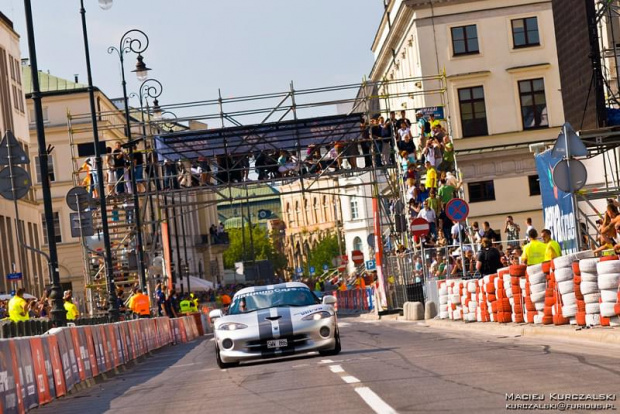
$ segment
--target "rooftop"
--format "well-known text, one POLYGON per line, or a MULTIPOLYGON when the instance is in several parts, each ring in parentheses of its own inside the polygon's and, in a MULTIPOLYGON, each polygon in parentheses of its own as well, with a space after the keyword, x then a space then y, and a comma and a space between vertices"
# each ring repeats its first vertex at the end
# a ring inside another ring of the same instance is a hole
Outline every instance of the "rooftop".
MULTIPOLYGON (((39 83, 41 92, 47 92, 62 91, 83 89, 87 88, 87 85, 73 81, 71 81, 55 76, 45 72, 39 71, 39 83)), ((24 94, 33 93, 32 87, 31 66, 28 64, 22 64, 22 81, 24 94)))

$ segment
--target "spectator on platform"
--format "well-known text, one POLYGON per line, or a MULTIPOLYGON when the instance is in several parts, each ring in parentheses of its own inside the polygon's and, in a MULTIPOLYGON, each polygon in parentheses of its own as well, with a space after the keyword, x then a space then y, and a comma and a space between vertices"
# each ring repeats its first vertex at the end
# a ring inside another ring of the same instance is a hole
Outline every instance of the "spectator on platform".
POLYGON ((483 237, 487 238, 493 242, 499 241, 499 237, 496 232, 492 229, 488 221, 484 221, 486 222, 483 222, 483 237))
POLYGON ((423 203, 423 208, 418 214, 417 218, 424 218, 429 224, 430 229, 430 233, 435 239, 437 236, 437 229, 436 225, 437 217, 434 210, 429 206, 429 200, 425 200, 423 203))
POLYGON ((476 270, 483 276, 489 275, 497 273, 497 271, 502 265, 500 252, 496 248, 492 246, 492 242, 487 238, 482 238, 481 243, 481 249, 478 253, 476 260, 476 270))
POLYGON ((437 178, 437 172, 436 170, 431 163, 427 160, 425 163, 426 171, 426 177, 425 182, 424 184, 426 189, 437 188, 438 183, 437 178))
POLYGON ((72 290, 68 290, 64 292, 64 308, 66 311, 66 318, 68 321, 72 321, 80 317, 80 313, 77 307, 72 300, 72 290))
POLYGON ((519 238, 520 226, 514 222, 513 217, 510 215, 506 217, 504 228, 504 232, 506 235, 506 239, 509 245, 519 246, 519 238))
POLYGON ((116 194, 120 194, 125 193, 125 181, 124 183, 126 158, 120 141, 116 141, 114 150, 112 151, 112 155, 114 172, 114 176, 116 184, 115 190, 116 194))
POLYGON ((531 217, 527 217, 525 223, 526 221, 526 232, 525 230, 526 238, 526 243, 529 242, 529 236, 527 236, 532 228, 533 230, 534 228, 532 223, 532 219, 531 217))

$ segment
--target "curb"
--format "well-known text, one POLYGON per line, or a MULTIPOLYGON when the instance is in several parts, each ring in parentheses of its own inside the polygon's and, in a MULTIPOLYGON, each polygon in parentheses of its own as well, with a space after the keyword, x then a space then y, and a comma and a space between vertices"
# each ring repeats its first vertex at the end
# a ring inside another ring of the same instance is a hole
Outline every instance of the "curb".
POLYGON ((552 337, 558 339, 566 339, 615 345, 620 346, 620 330, 613 328, 601 327, 577 330, 574 328, 555 326, 551 325, 547 326, 535 326, 523 324, 502 324, 488 323, 480 324, 473 322, 468 323, 455 321, 450 321, 434 319, 423 321, 410 321, 423 324, 433 328, 483 332, 486 333, 497 332, 505 334, 508 333, 525 337, 552 337))

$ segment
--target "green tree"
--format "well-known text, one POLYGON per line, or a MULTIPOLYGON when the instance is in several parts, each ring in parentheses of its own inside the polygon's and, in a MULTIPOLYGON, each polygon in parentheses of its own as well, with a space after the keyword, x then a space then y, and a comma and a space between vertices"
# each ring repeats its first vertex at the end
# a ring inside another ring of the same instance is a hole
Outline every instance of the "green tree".
POLYGON ((332 259, 339 255, 339 243, 336 235, 331 234, 321 239, 314 249, 309 250, 307 267, 305 270, 306 274, 309 274, 309 268, 314 267, 319 275, 322 271, 323 264, 328 264, 331 268, 332 264, 332 259))
POLYGON ((251 242, 249 226, 245 226, 242 233, 242 229, 231 229, 227 230, 229 235, 230 245, 223 255, 224 261, 224 267, 228 269, 234 269, 234 262, 248 261, 252 260, 252 244, 254 249, 254 260, 270 260, 276 272, 285 268, 287 264, 285 256, 274 248, 272 241, 266 229, 259 226, 252 226, 252 243, 251 242))

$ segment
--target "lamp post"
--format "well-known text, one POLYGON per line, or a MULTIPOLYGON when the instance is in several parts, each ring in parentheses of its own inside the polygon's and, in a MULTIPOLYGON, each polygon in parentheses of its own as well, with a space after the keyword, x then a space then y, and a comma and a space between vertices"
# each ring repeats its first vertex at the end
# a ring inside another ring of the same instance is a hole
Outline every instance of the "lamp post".
POLYGON ((48 157, 43 120, 43 114, 40 89, 38 77, 38 71, 33 23, 31 1, 29 0, 24 0, 24 5, 26 17, 26 21, 33 90, 32 97, 34 106, 40 167, 42 180, 42 191, 46 224, 46 232, 48 241, 49 255, 49 271, 52 284, 50 298, 53 301, 51 313, 51 319, 55 325, 60 326, 64 325, 66 318, 66 313, 63 303, 58 266, 58 260, 53 217, 53 211, 50 184, 48 177, 48 157))
MULTIPOLYGON (((89 47, 84 4, 84 0, 80 0, 80 7, 87 73, 88 83, 88 89, 93 137, 95 156, 95 164, 98 188, 99 202, 101 213, 102 229, 104 245, 104 257, 108 290, 108 313, 111 320, 116 322, 119 318, 119 311, 114 278, 110 238, 107 214, 107 207, 105 195, 104 179, 100 146, 94 92, 92 78, 89 47)), ((100 0, 100 5, 105 9, 104 4, 107 8, 111 7, 112 0, 100 0)))
POLYGON ((108 48, 108 53, 117 52, 120 61, 126 126, 126 136, 128 140, 130 163, 131 184, 133 192, 134 211, 136 230, 136 248, 138 256, 137 264, 140 284, 140 288, 144 290, 146 286, 142 231, 139 202, 139 198, 136 185, 134 162, 134 148, 135 144, 132 140, 131 126, 127 91, 124 66, 124 57, 125 53, 133 52, 137 54, 137 60, 135 72, 139 81, 145 81, 149 68, 145 66, 141 53, 148 49, 149 41, 148 36, 140 30, 133 29, 126 32, 121 38, 118 49, 113 46, 108 48))

